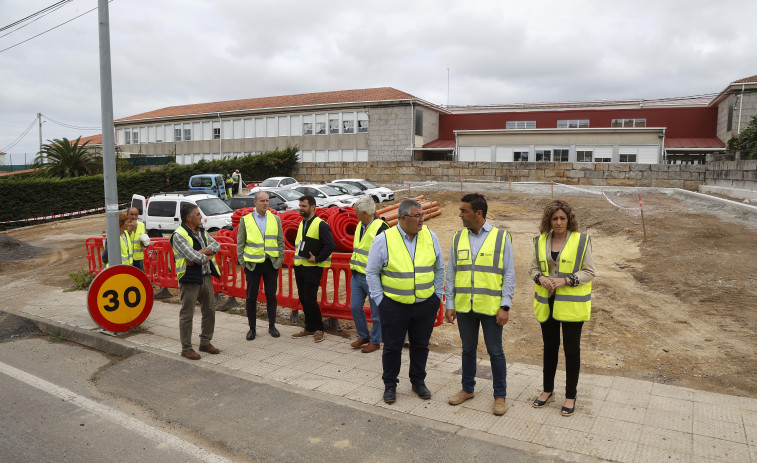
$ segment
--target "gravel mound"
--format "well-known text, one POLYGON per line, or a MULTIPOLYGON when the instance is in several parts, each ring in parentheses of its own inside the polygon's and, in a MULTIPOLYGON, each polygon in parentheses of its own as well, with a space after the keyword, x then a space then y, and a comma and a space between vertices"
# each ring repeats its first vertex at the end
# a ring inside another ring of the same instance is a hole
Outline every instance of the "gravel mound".
POLYGON ((10 262, 32 258, 46 251, 47 249, 30 245, 8 235, 0 233, 0 262, 10 262))

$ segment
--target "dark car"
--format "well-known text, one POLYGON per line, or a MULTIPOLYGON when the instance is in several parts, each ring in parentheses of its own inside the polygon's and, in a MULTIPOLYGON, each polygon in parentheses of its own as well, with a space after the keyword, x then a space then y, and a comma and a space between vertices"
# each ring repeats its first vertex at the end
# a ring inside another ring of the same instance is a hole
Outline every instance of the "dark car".
MULTIPOLYGON (((247 196, 235 197, 223 201, 233 210, 236 210, 244 208, 250 208, 255 207, 254 198, 251 194, 247 196)), ((269 208, 278 211, 284 211, 288 210, 287 202, 280 196, 276 193, 268 191, 269 195, 269 208)))

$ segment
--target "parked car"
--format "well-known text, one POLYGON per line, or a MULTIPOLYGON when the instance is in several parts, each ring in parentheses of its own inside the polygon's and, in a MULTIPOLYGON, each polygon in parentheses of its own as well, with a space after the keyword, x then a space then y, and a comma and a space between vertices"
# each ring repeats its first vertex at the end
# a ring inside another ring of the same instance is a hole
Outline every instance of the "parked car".
POLYGON ((359 198, 363 196, 367 196, 367 193, 358 187, 348 183, 329 183, 327 185, 349 195, 355 196, 359 198))
POLYGON ((250 189, 247 194, 253 193, 261 189, 276 188, 293 188, 301 184, 291 177, 272 177, 265 180, 255 187, 250 189))
POLYGON ((394 197, 392 190, 384 187, 380 187, 371 182, 364 179, 356 179, 341 179, 335 180, 331 183, 345 183, 354 185, 373 197, 374 202, 378 203, 386 201, 392 201, 394 197))
MULTIPOLYGON (((280 188, 278 189, 270 189, 260 190, 269 194, 269 208, 277 211, 298 210, 298 200, 301 195, 298 191, 280 188)), ((224 200, 233 210, 249 207, 254 207, 254 193, 244 196, 224 200)))
POLYGON ((209 194, 216 196, 220 199, 226 199, 226 187, 223 176, 219 174, 201 174, 190 177, 188 186, 190 191, 209 194))
POLYGON ((223 228, 232 229, 231 217, 233 212, 221 199, 214 195, 190 191, 155 194, 147 200, 141 195, 133 195, 131 205, 139 210, 139 220, 144 222, 148 237, 159 237, 172 232, 181 224, 180 211, 180 204, 186 202, 194 204, 198 206, 203 218, 203 226, 208 232, 213 232, 223 228))
POLYGON ((300 192, 304 195, 311 195, 315 197, 317 207, 341 207, 350 206, 356 202, 358 198, 354 196, 344 194, 328 185, 322 184, 310 184, 306 185, 301 185, 293 189, 300 192))

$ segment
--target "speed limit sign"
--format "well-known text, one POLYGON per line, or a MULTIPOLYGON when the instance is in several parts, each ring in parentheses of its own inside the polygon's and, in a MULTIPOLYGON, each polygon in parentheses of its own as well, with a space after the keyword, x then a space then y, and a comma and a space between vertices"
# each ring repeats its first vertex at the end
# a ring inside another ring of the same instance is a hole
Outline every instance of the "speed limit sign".
POLYGON ((150 313, 153 303, 153 288, 146 275, 140 270, 135 267, 127 265, 117 265, 103 270, 93 281, 88 291, 88 307, 89 313, 95 323, 104 329, 116 333, 123 333, 143 323, 150 313))

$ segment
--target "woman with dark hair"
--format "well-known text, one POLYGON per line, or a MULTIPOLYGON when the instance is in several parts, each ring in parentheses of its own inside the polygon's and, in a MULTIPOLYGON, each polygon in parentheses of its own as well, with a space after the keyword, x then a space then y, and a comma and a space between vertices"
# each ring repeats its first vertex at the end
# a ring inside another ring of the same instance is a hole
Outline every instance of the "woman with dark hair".
POLYGON ((565 400, 561 410, 561 416, 571 416, 575 409, 580 363, 580 339, 583 322, 590 320, 591 304, 591 282, 595 276, 590 237, 578 231, 578 222, 570 206, 563 200, 555 200, 546 205, 540 227, 541 235, 534 238, 534 257, 530 272, 535 283, 534 306, 535 316, 540 323, 544 345, 543 372, 543 392, 533 400, 533 407, 539 408, 554 400, 554 381, 558 360, 561 326, 566 366, 566 389, 565 400))

